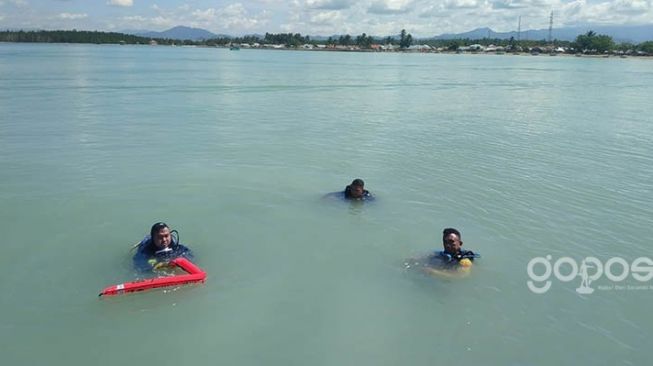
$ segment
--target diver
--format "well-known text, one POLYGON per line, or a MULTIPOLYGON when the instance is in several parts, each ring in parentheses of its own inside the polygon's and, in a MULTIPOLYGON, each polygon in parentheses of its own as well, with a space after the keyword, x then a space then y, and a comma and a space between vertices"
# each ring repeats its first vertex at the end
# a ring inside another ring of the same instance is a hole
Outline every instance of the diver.
POLYGON ((436 264, 442 264, 449 267, 454 266, 471 267, 474 259, 480 256, 469 250, 463 250, 462 247, 463 243, 461 239, 461 235, 459 231, 453 228, 447 228, 443 230, 443 238, 442 236, 444 251, 438 251, 429 257, 429 263, 436 264))
POLYGON ((189 248, 179 243, 179 233, 175 230, 170 230, 169 226, 161 221, 151 226, 150 235, 147 236, 136 246, 137 250, 133 258, 135 268, 140 271, 149 271, 153 269, 159 269, 166 266, 172 259, 180 257, 192 258, 192 253, 189 248))
POLYGON ((443 277, 456 277, 461 274, 467 274, 472 266, 474 259, 479 258, 480 255, 470 250, 466 250, 462 249, 463 242, 459 230, 452 228, 445 228, 443 231, 442 241, 444 250, 435 252, 423 260, 411 260, 405 264, 407 268, 414 266, 422 267, 423 271, 428 274, 443 277))
POLYGON ((371 201, 375 199, 375 198, 369 191, 364 188, 364 181, 361 179, 354 179, 351 184, 347 185, 344 191, 338 192, 333 192, 326 195, 325 197, 329 197, 338 198, 345 200, 356 201, 371 201))

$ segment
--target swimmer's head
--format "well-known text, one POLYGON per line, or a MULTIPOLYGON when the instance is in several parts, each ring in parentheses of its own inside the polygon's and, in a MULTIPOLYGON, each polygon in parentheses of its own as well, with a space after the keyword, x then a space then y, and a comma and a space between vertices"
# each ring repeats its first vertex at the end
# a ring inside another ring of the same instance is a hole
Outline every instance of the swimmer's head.
POLYGON ((357 199, 359 199, 363 197, 365 192, 364 187, 364 181, 361 179, 354 179, 351 184, 347 186, 345 190, 345 194, 346 198, 357 199))
POLYGON ((460 250, 463 244, 461 239, 461 235, 459 231, 453 228, 446 228, 443 232, 443 246, 446 252, 450 254, 457 254, 460 250))
POLYGON ((162 222, 158 222, 152 226, 150 234, 152 241, 157 248, 162 249, 166 248, 170 246, 172 242, 172 238, 171 231, 168 225, 162 222))

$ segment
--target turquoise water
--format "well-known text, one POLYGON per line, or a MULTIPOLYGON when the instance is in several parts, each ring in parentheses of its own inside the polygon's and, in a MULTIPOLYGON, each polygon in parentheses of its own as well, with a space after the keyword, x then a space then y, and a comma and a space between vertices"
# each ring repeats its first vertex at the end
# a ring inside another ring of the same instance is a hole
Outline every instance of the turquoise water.
MULTIPOLYGON (((475 364, 480 365, 649 365, 652 289, 598 289, 616 284, 605 277, 595 281, 592 295, 577 294, 580 277, 568 283, 553 279, 551 290, 538 296, 528 289, 527 263, 534 257, 621 258, 651 257, 653 230, 653 106, 653 63, 647 60, 554 57, 268 51, 173 47, 0 44, 0 232, 3 238, 0 273, 0 353, 6 365, 160 364, 319 365, 475 364), (207 284, 101 299, 96 296, 103 287, 134 278, 129 250, 160 219, 181 232, 181 239, 195 251, 197 264, 208 272, 207 284), (465 246, 483 254, 467 279, 434 279, 404 268, 404 259, 422 256, 440 247, 440 232, 449 225, 461 230, 465 246), (362 206, 321 200, 323 194, 341 189, 354 177, 361 177, 379 200, 362 206)), ((618 285, 653 285, 629 277, 618 285)))

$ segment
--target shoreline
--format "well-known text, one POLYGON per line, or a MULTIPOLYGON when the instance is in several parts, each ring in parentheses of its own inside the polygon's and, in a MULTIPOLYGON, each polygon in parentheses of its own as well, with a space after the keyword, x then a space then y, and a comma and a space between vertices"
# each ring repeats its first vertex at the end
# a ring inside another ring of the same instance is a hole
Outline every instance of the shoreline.
MULTIPOLYGON (((287 47, 269 47, 261 46, 257 47, 251 46, 249 47, 240 47, 232 51, 249 50, 282 51, 318 52, 369 53, 410 54, 431 54, 454 55, 495 56, 522 56, 551 57, 570 57, 602 59, 642 59, 653 60, 653 55, 647 55, 589 54, 553 53, 508 52, 457 51, 431 50, 387 50, 361 49, 352 47, 348 48, 309 48, 299 47, 295 48, 287 47)), ((0 44, 49 44, 74 45, 129 46, 166 47, 221 49, 230 50, 230 46, 186 45, 148 44, 129 44, 107 43, 88 43, 66 42, 10 42, 0 41, 0 44)))
MULTIPOLYGON (((638 59, 653 59, 653 55, 628 55, 608 54, 604 55, 598 54, 593 54, 549 53, 539 53, 533 54, 529 52, 469 52, 425 50, 381 50, 359 49, 344 49, 322 48, 314 48, 310 49, 304 48, 289 48, 285 47, 281 48, 265 47, 243 47, 233 51, 248 50, 293 51, 308 52, 331 52, 360 53, 419 54, 465 55, 484 56, 523 56, 546 57, 572 57, 585 58, 638 59)), ((230 49, 230 46, 201 46, 176 46, 179 47, 192 47, 230 49)))

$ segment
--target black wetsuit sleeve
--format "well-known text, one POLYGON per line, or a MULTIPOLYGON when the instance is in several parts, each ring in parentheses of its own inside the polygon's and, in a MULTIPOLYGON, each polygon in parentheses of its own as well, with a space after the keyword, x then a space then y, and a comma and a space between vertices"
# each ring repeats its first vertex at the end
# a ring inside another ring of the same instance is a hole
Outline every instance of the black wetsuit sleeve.
POLYGON ((477 254, 472 251, 466 251, 462 253, 464 254, 463 255, 461 259, 464 258, 471 260, 469 261, 474 261, 474 259, 479 257, 481 256, 477 254))
POLYGON ((191 250, 187 247, 183 245, 179 244, 178 247, 176 257, 184 257, 190 259, 192 259, 194 256, 191 250))
POLYGON ((152 270, 152 265, 148 261, 152 258, 144 252, 145 251, 139 249, 133 258, 133 264, 135 269, 141 272, 146 272, 152 270))
POLYGON ((187 247, 180 244, 175 247, 173 251, 162 252, 157 254, 147 243, 139 247, 133 258, 133 264, 135 269, 141 272, 147 272, 152 270, 154 266, 150 261, 155 260, 155 264, 167 262, 175 258, 182 257, 193 259, 193 252, 187 247))

